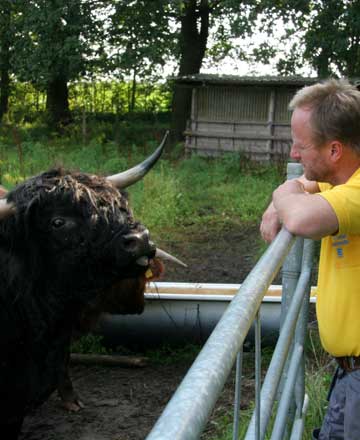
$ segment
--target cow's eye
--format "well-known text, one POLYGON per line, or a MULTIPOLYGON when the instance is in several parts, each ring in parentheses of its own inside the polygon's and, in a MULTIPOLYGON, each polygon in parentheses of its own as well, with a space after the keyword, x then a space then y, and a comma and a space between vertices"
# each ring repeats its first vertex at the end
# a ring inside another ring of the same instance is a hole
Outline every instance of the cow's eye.
POLYGON ((51 225, 52 227, 58 229, 56 228, 61 228, 65 223, 65 219, 64 219, 60 217, 56 218, 55 218, 51 221, 51 225))

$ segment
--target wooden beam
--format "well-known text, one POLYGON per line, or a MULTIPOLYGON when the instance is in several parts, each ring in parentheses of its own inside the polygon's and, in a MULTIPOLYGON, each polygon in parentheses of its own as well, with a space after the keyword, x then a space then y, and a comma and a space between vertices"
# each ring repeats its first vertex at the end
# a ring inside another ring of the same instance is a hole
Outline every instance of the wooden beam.
POLYGON ((70 362, 73 364, 97 365, 108 366, 138 367, 145 367, 148 363, 148 358, 144 357, 134 356, 112 355, 86 354, 72 353, 70 356, 70 362))
POLYGON ((253 140, 260 140, 269 141, 267 140, 286 142, 291 142, 291 137, 281 137, 266 135, 249 135, 238 133, 234 133, 214 132, 214 133, 199 131, 196 132, 192 131, 186 131, 184 135, 191 137, 195 137, 199 138, 201 137, 205 138, 226 139, 230 139, 253 140))

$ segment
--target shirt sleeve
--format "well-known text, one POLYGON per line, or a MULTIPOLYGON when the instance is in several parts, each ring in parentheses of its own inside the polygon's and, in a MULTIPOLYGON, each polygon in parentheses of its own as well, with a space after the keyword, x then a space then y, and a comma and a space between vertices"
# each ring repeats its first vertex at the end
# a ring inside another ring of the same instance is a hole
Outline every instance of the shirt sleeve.
POLYGON ((339 222, 339 233, 342 234, 360 235, 360 186, 346 183, 348 184, 338 185, 334 187, 327 184, 319 184, 321 192, 318 194, 328 201, 328 202, 334 210, 339 222))

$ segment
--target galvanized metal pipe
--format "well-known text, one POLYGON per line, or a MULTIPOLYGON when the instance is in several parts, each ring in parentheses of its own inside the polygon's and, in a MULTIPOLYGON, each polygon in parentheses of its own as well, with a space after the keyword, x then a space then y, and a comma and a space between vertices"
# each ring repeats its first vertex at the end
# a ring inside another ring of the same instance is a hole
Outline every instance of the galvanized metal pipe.
POLYGON ((261 323, 259 315, 259 312, 258 312, 255 319, 255 436, 256 440, 260 440, 260 431, 261 415, 261 323))
MULTIPOLYGON (((311 268, 307 267, 307 260, 305 259, 303 268, 285 320, 279 336, 278 342, 275 349, 262 387, 261 398, 261 439, 265 436, 266 429, 270 419, 271 413, 277 390, 285 363, 294 335, 296 323, 303 300, 305 294, 305 290, 309 283, 311 271, 311 268)), ((246 440, 253 440, 255 437, 255 417, 253 414, 246 436, 246 440)))
MULTIPOLYGON (((309 277, 309 282, 305 289, 306 293, 303 302, 295 332, 295 343, 304 346, 307 332, 308 315, 309 307, 309 301, 311 286, 311 277, 309 277)), ((303 353, 298 372, 294 395, 296 407, 296 413, 295 417, 297 418, 301 417, 303 407, 305 392, 305 354, 303 353)), ((307 268, 311 275, 314 252, 314 244, 313 240, 307 239, 304 242, 304 246, 302 266, 307 268)))
MULTIPOLYGON (((301 270, 303 247, 303 238, 298 238, 290 251, 286 259, 282 268, 282 297, 281 312, 280 327, 282 326, 286 317, 294 291, 295 291, 301 270)), ((287 179, 290 180, 300 177, 303 173, 303 167, 297 163, 287 163, 287 179)), ((284 384, 287 379, 287 374, 289 366, 289 355, 283 371, 279 388, 279 394, 281 394, 284 384)), ((295 415, 295 399, 294 399, 290 409, 288 421, 292 424, 292 421, 295 415)))
POLYGON ((240 407, 241 399, 242 372, 243 346, 241 348, 236 359, 236 368, 235 391, 234 409, 233 432, 233 440, 238 440, 239 430, 240 407))
POLYGON ((271 436, 271 440, 283 440, 287 422, 287 416, 290 406, 292 398, 297 375, 300 364, 300 362, 303 352, 303 347, 300 345, 295 345, 289 366, 288 379, 284 385, 283 391, 281 397, 279 405, 277 409, 277 413, 271 436))
MULTIPOLYGON (((282 268, 282 299, 281 316, 280 327, 283 324, 289 305, 290 300, 292 295, 295 290, 296 286, 301 270, 301 266, 303 247, 303 239, 299 238, 298 237, 294 245, 291 249, 286 259, 282 268)), ((287 163, 287 180, 291 180, 300 177, 303 173, 303 168, 301 164, 297 163, 287 163)))
POLYGON ((283 228, 256 265, 244 282, 217 325, 190 369, 147 438, 149 440, 197 440, 209 417, 234 363, 237 354, 243 343, 261 303, 263 296, 280 267, 295 238, 283 228))
POLYGON ((302 440, 305 423, 305 416, 308 408, 309 402, 309 398, 307 394, 305 394, 303 407, 302 409, 301 416, 295 420, 291 434, 290 440, 302 440))

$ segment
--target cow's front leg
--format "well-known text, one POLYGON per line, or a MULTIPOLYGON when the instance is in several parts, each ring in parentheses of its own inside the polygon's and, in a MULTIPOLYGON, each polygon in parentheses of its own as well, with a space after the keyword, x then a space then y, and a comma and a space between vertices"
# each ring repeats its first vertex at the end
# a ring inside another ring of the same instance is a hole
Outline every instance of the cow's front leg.
POLYGON ((68 349, 65 355, 63 364, 60 369, 59 374, 58 385, 57 389, 62 402, 63 407, 67 410, 71 412, 76 412, 85 406, 74 389, 70 376, 69 372, 70 350, 68 349))

